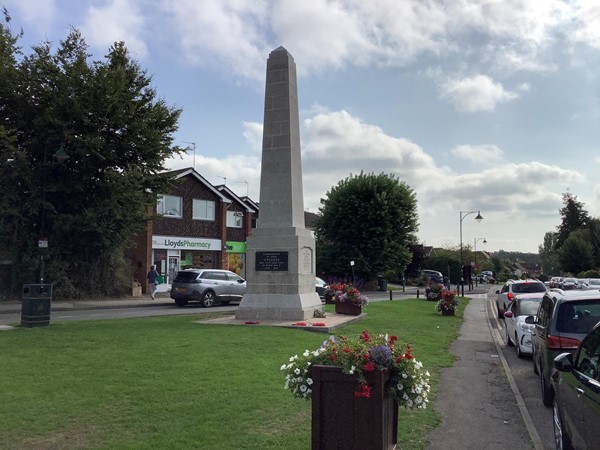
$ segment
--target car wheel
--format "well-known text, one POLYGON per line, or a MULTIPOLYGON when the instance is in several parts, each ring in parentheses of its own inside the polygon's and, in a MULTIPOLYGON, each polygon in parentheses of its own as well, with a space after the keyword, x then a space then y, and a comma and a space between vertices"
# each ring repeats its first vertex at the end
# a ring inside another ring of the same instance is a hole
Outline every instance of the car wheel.
POLYGON ((569 437, 563 425, 558 405, 555 400, 553 403, 553 419, 554 437, 556 449, 561 450, 569 450, 573 448, 569 437))
POLYGON ((200 303, 202 307, 209 307, 213 305, 215 301, 215 293, 212 291, 208 290, 203 293, 200 303))
POLYGON ((542 397, 543 404, 546 406, 551 407, 553 403, 553 392, 551 388, 547 384, 545 377, 544 372, 542 367, 539 368, 540 374, 540 382, 542 397))
POLYGON ((498 317, 499 319, 503 319, 504 318, 503 311, 501 311, 500 307, 498 303, 499 302, 496 302, 498 317))
POLYGON ((515 342, 517 357, 520 358, 524 358, 524 355, 522 351, 521 350, 520 345, 517 334, 515 332, 515 342))
POLYGON ((188 301, 185 299, 176 299, 175 302, 177 305, 178 306, 182 307, 187 305, 188 301))
POLYGON ((505 333, 507 346, 511 347, 512 346, 514 345, 511 339, 507 328, 505 331, 505 333))

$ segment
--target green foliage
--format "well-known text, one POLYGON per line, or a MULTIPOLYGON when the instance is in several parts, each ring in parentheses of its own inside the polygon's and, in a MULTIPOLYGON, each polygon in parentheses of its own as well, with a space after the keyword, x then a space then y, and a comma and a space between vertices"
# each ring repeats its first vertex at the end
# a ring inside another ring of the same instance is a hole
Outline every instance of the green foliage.
MULTIPOLYGON (((427 258, 424 262, 423 269, 437 270, 447 277, 450 272, 450 282, 457 285, 460 281, 460 258, 459 251, 446 249, 438 249, 427 258)), ((468 253, 463 250, 463 258, 468 253)))
POLYGON ((556 274, 560 272, 560 266, 558 258, 557 245, 557 233, 553 232, 545 232, 543 244, 538 247, 540 262, 543 272, 547 274, 556 274))
POLYGON ((130 56, 123 43, 114 43, 103 61, 90 61, 86 43, 77 30, 72 29, 54 52, 49 41, 33 47, 31 54, 22 56, 16 45, 20 36, 13 34, 8 26, 9 18, 6 14, 4 23, 0 23, 0 107, 2 123, 0 131, 0 189, 4 193, 0 198, 0 245, 14 264, 13 288, 36 279, 43 257, 46 268, 46 280, 55 283, 55 293, 60 296, 104 295, 123 292, 130 287, 131 272, 122 260, 124 249, 131 245, 134 234, 145 227, 148 219, 148 205, 155 205, 157 193, 164 192, 171 180, 155 175, 164 169, 163 162, 179 150, 172 147, 172 134, 176 131, 180 110, 167 106, 151 86, 151 79, 130 56), (37 249, 38 238, 48 237, 48 249, 37 249))
POLYGON ((409 244, 414 242, 414 234, 418 229, 415 193, 405 183, 401 182, 393 175, 379 174, 361 174, 349 177, 341 181, 327 193, 327 197, 323 199, 320 214, 316 221, 317 251, 317 272, 349 276, 351 270, 350 261, 355 261, 355 275, 371 281, 378 275, 390 270, 402 272, 410 260, 409 244))
POLYGON ((558 252, 558 257, 562 268, 564 272, 568 272, 574 274, 587 270, 591 267, 593 261, 592 248, 591 244, 585 240, 573 233, 565 241, 558 252))
POLYGON ((577 200, 577 196, 574 196, 570 193, 563 193, 563 207, 559 210, 562 219, 561 224, 557 226, 556 248, 560 249, 571 233, 575 231, 586 227, 590 219, 588 214, 584 207, 583 203, 577 200))

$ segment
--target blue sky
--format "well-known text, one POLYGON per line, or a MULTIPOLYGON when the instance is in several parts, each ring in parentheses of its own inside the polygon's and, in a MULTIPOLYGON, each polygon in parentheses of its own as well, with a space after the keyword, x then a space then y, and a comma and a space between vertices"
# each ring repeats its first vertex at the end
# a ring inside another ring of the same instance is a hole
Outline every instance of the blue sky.
MULTIPOLYGON (((568 191, 577 196, 592 216, 599 216, 600 66, 600 4, 595 0, 337 0, 0 0, 11 14, 13 30, 24 29, 22 44, 25 48, 46 39, 55 43, 65 38, 71 25, 81 30, 95 59, 101 59, 113 42, 123 40, 135 59, 147 70, 159 95, 170 104, 184 109, 174 143, 183 146, 196 143, 195 168, 213 184, 225 183, 236 192, 259 200, 260 161, 266 60, 270 52, 282 44, 294 57, 298 72, 305 210, 317 212, 320 198, 341 179, 360 172, 392 173, 416 191, 420 221, 419 240, 428 245, 455 248, 459 245, 460 211, 480 210, 484 220, 478 224, 471 214, 462 220, 463 244, 472 246, 475 238, 486 237, 487 245, 478 242, 477 249, 536 252, 545 232, 554 230, 560 221, 561 194, 568 191)), ((167 168, 192 167, 194 158, 191 149, 186 157, 166 161, 167 168)))

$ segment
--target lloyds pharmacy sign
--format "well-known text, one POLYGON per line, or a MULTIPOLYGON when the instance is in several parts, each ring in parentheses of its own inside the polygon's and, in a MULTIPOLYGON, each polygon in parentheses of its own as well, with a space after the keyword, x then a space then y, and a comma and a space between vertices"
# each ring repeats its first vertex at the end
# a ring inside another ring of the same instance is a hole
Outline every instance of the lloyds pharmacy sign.
POLYGON ((152 236, 152 249, 188 250, 221 251, 221 240, 215 239, 209 239, 185 237, 161 236, 152 236))

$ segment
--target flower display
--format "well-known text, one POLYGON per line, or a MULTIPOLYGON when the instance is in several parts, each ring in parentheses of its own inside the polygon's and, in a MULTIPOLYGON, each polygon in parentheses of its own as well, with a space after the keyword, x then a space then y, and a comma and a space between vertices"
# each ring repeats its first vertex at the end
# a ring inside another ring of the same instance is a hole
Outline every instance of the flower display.
POLYGON ((296 397, 308 399, 311 397, 313 381, 311 375, 311 368, 316 365, 336 366, 341 367, 344 374, 356 375, 357 383, 354 395, 358 398, 370 398, 372 389, 364 375, 375 371, 388 369, 390 373, 389 389, 392 396, 400 407, 426 409, 430 387, 428 371, 424 370, 423 365, 413 357, 410 346, 406 344, 398 344, 396 336, 381 335, 371 336, 368 331, 364 331, 355 340, 344 336, 331 336, 317 349, 313 351, 306 350, 300 355, 292 356, 287 364, 282 364, 281 369, 285 374, 284 388, 290 391, 296 397))
POLYGON ((443 291, 445 290, 445 286, 443 284, 439 283, 435 283, 428 287, 426 289, 426 298, 429 300, 439 300, 443 291))
POLYGON ((367 296, 361 294, 359 290, 350 284, 337 283, 330 286, 330 287, 333 292, 333 299, 332 299, 334 303, 345 303, 343 302, 352 303, 361 306, 366 306, 369 300, 367 296))
POLYGON ((437 302, 436 306, 436 310, 440 312, 447 311, 455 311, 458 305, 458 301, 456 297, 458 292, 454 291, 444 290, 442 293, 442 298, 437 302))

